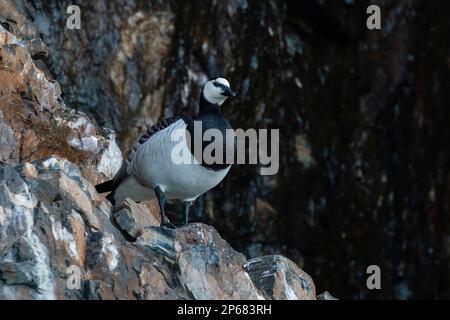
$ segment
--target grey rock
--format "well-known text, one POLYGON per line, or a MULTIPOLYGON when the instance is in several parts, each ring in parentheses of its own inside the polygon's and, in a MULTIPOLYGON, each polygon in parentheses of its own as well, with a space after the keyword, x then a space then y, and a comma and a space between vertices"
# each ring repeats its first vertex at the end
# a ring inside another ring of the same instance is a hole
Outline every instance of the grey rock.
MULTIPOLYGON (((271 264, 258 263, 254 260, 248 262, 244 255, 236 251, 211 227, 204 224, 192 224, 174 230, 158 226, 160 222, 142 206, 128 199, 114 215, 106 200, 94 200, 89 195, 90 183, 83 178, 75 165, 62 158, 52 158, 50 166, 47 159, 34 162, 39 174, 35 176, 25 176, 21 166, 14 167, 4 164, 0 166, 0 299, 245 299, 290 298, 286 284, 279 284, 275 279, 274 293, 268 297, 268 289, 255 278, 256 271, 264 273, 263 267, 271 275, 278 274, 296 292, 296 299, 309 298, 306 293, 302 296, 297 285, 302 281, 311 286, 306 277, 293 263, 281 257, 271 258, 271 264), (79 268, 81 285, 79 289, 68 288, 68 266, 79 268), (123 230, 136 239, 134 243, 122 235, 123 230), (91 209, 91 219, 86 214, 87 203, 91 209), (98 223, 97 228, 92 225, 93 216, 98 223), (69 169, 70 177, 62 169, 69 169), (284 297, 277 290, 287 292, 284 297), (113 214, 117 224, 112 222, 113 214), (78 202, 75 198, 84 199, 78 202)), ((310 288, 303 286, 302 291, 310 288)))
POLYGON ((339 300, 333 296, 327 291, 323 292, 322 294, 318 295, 317 296, 317 300, 339 300))
MULTIPOLYGON (((159 222, 154 213, 150 212, 149 208, 143 205, 135 203, 132 199, 127 198, 121 205, 116 212, 113 213, 115 220, 120 228, 133 238, 136 238, 142 231, 145 227, 154 226, 158 226, 159 222)), ((158 211, 156 215, 160 215, 158 211)))
POLYGON ((267 298, 278 300, 316 300, 315 286, 310 276, 298 267, 295 263, 284 257, 277 255, 265 256, 249 260, 244 267, 251 277, 256 287, 262 291, 267 298))
POLYGON ((17 147, 17 143, 16 138, 14 132, 2 119, 2 114, 0 110, 0 161, 9 162, 11 158, 17 147))
POLYGON ((246 261, 245 257, 231 248, 228 243, 221 239, 215 228, 202 224, 192 224, 175 230, 157 227, 146 228, 135 244, 164 258, 176 272, 175 276, 190 298, 197 299, 263 299, 262 295, 252 282, 249 276, 243 267, 246 261))
POLYGON ((28 262, 19 262, 15 263, 11 262, 4 262, 0 264, 0 278, 8 285, 16 285, 23 284, 32 287, 37 288, 31 271, 34 266, 28 262))

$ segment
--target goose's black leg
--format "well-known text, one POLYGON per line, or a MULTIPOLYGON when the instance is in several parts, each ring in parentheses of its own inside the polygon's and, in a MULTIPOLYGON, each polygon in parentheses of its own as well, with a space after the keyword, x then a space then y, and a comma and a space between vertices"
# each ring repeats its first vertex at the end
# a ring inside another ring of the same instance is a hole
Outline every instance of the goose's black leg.
POLYGON ((155 193, 157 197, 160 209, 161 223, 161 227, 176 228, 169 220, 165 214, 165 197, 164 193, 160 188, 159 186, 155 188, 155 193))
POLYGON ((190 224, 189 223, 189 211, 191 206, 193 202, 191 201, 184 201, 183 204, 184 223, 186 225, 190 224))

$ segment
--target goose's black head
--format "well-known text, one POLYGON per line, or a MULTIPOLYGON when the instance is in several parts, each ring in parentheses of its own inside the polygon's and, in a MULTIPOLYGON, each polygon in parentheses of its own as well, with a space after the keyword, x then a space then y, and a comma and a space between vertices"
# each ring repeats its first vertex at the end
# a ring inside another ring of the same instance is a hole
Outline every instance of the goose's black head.
POLYGON ((214 78, 207 81, 204 86, 202 92, 202 97, 209 103, 218 105, 222 105, 228 97, 234 97, 236 94, 231 90, 229 82, 223 78, 214 78))

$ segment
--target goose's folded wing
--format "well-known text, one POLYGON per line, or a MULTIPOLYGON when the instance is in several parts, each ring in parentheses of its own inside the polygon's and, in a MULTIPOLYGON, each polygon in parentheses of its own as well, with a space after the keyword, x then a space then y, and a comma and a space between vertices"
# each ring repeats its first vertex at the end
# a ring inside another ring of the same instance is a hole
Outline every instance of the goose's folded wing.
POLYGON ((127 163, 130 164, 134 156, 141 146, 151 139, 151 137, 155 135, 156 133, 165 129, 176 122, 182 119, 186 121, 187 117, 177 116, 169 118, 168 118, 161 121, 153 125, 146 130, 141 136, 138 140, 133 147, 133 148, 127 158, 127 163))

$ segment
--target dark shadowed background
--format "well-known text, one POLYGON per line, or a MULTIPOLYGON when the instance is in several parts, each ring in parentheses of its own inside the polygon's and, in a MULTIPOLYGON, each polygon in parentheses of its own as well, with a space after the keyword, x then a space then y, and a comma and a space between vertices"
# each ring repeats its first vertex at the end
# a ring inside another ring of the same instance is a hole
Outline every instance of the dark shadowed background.
MULTIPOLYGON (((58 1, 54 0, 38 1, 18 0, 17 5, 34 22, 50 52, 37 64, 60 83, 66 105, 91 114, 101 125, 118 130, 121 147, 125 154, 145 127, 163 118, 178 114, 195 114, 201 86, 208 77, 222 75, 229 79, 238 96, 224 105, 223 110, 234 128, 280 128, 280 172, 274 176, 261 177, 257 166, 235 166, 222 184, 196 202, 194 219, 214 225, 227 241, 250 257, 280 252, 298 263, 314 278, 319 291, 328 290, 340 298, 450 298, 449 258, 450 254, 450 110, 450 4, 446 1, 405 0, 273 1, 234 0, 222 1, 146 1, 142 0, 58 1), (366 287, 366 267, 373 264, 380 265, 382 273, 382 291, 369 291, 366 287), (375 3, 381 6, 382 31, 371 31, 366 28, 366 7, 375 3), (66 30, 66 7, 78 3, 82 17, 81 30, 66 30)), ((180 206, 174 202, 170 209, 179 212, 180 206)))

